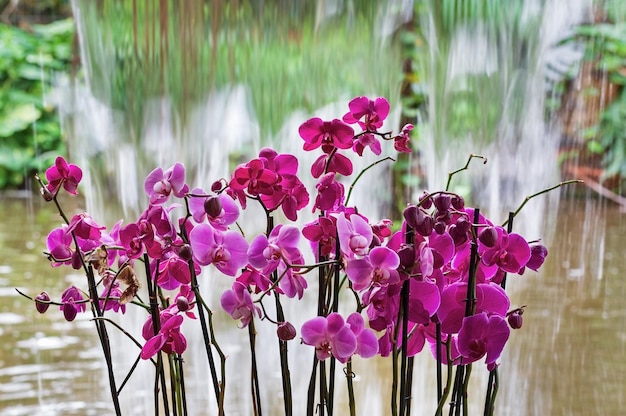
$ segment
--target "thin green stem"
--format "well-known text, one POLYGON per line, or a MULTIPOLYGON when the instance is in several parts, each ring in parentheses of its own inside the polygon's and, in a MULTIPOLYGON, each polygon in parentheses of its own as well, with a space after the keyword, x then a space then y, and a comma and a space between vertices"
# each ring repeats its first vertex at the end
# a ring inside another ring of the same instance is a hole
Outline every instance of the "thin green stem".
POLYGON ((355 185, 365 172, 380 163, 387 160, 394 161, 396 160, 390 157, 386 157, 384 158, 376 161, 362 170, 356 177, 350 186, 348 191, 344 205, 347 206, 351 195, 355 185))
POLYGON ((470 154, 468 159, 465 165, 461 168, 451 172, 448 175, 448 179, 446 184, 445 191, 448 191, 453 176, 456 174, 468 169, 470 164, 471 160, 475 158, 482 159, 484 164, 488 163, 487 162, 487 158, 483 156, 479 155, 470 154))
MULTIPOLYGON (((545 189, 533 194, 526 197, 520 205, 513 213, 514 218, 528 202, 532 199, 538 196, 556 189, 566 185, 580 183, 584 183, 584 180, 575 179, 561 182, 551 187, 545 189)), ((503 227, 509 223, 509 219, 502 224, 503 227)))

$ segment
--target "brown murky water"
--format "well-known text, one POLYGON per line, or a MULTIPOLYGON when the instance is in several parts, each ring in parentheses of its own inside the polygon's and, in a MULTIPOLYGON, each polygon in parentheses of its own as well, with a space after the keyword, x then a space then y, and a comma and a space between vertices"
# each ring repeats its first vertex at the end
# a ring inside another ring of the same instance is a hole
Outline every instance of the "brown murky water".
MULTIPOLYGON (((594 202, 562 201, 550 246, 550 255, 540 274, 531 274, 508 281, 514 303, 527 305, 523 328, 513 334, 502 361, 497 415, 620 415, 626 406, 626 306, 626 217, 613 207, 594 202)), ((38 314, 30 302, 17 294, 15 287, 34 296, 43 289, 57 296, 68 284, 80 282, 81 275, 67 275, 67 269, 52 269, 42 255, 47 231, 60 222, 53 209, 37 199, 3 198, 0 202, 3 218, 0 224, 0 385, 0 415, 105 415, 113 413, 107 402, 107 389, 102 357, 91 323, 86 314, 73 323, 66 323, 58 310, 52 308, 44 315, 38 314)), ((355 365, 357 396, 361 408, 371 409, 372 414, 387 415, 388 391, 390 384, 389 369, 386 363, 378 362, 370 367, 361 362, 355 365)), ((413 415, 434 414, 434 399, 430 392, 433 378, 432 360, 423 353, 416 368, 413 415)), ((207 396, 200 367, 190 368, 189 397, 192 414, 211 414, 211 403, 207 396)), ((239 385, 236 377, 230 377, 229 414, 247 414, 249 393, 239 385)), ((223 344, 234 360, 249 353, 237 343, 239 334, 228 332, 223 344)), ((124 395, 126 414, 147 414, 152 412, 137 406, 137 390, 124 395)), ((472 402, 477 410, 482 406, 481 368, 475 367, 477 395, 472 402)), ((267 387, 266 409, 279 409, 280 399, 272 387, 267 387)), ((309 355, 302 361, 307 374, 310 363, 309 355)), ((296 392, 305 391, 296 384, 296 392)))

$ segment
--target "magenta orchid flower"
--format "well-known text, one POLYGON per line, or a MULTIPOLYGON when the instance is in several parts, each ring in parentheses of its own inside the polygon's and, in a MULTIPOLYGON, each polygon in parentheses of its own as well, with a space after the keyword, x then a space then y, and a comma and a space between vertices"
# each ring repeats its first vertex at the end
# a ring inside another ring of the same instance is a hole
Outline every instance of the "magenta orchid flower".
POLYGON ((181 315, 173 314, 169 311, 165 310, 160 313, 160 329, 156 335, 152 335, 154 332, 152 324, 152 319, 150 316, 144 326, 142 332, 143 337, 147 340, 141 351, 140 355, 142 359, 146 360, 154 356, 160 351, 170 354, 175 353, 181 354, 186 350, 187 344, 186 339, 179 329, 184 319, 181 315))
POLYGON ((77 315, 78 312, 85 312, 86 306, 82 292, 77 288, 75 286, 71 286, 62 293, 60 309, 63 313, 64 317, 67 321, 73 321, 77 315))
POLYGON ((369 147, 374 155, 380 155, 382 152, 381 144, 374 134, 369 133, 365 133, 360 135, 355 138, 353 145, 353 150, 361 157, 366 147, 369 147))
POLYGON ((316 186, 318 193, 313 208, 313 213, 317 208, 321 211, 330 210, 338 206, 343 202, 344 196, 344 186, 336 180, 335 173, 329 172, 320 178, 316 186))
POLYGON ((100 296, 101 298, 99 302, 101 310, 105 311, 108 310, 112 310, 116 313, 120 310, 124 315, 126 311, 126 304, 122 304, 119 300, 122 296, 123 292, 119 287, 119 285, 116 281, 111 288, 111 286, 105 286, 100 296))
POLYGON ((266 168, 262 159, 253 159, 245 164, 239 165, 235 170, 229 185, 235 191, 240 192, 247 191, 250 196, 257 196, 261 194, 270 195, 273 193, 273 187, 279 178, 276 172, 266 168))
MULTIPOLYGON (((207 220, 215 229, 223 231, 227 230, 230 225, 236 222, 240 214, 239 208, 233 199, 227 193, 223 193, 216 196, 199 197, 193 196, 189 198, 189 209, 193 218, 197 223, 201 223, 207 220)), ((198 187, 191 190, 191 195, 203 195, 204 191, 198 187)))
POLYGON ((195 227, 189 234, 189 238, 194 260, 201 265, 207 265, 212 264, 223 273, 230 276, 236 276, 240 268, 246 264, 247 260, 247 256, 248 244, 244 237, 234 231, 229 231, 223 232, 215 229, 208 224, 204 223, 195 227))
POLYGON ((315 178, 319 178, 322 174, 333 172, 345 176, 350 176, 353 172, 353 165, 349 158, 338 152, 328 154, 322 154, 313 162, 311 169, 311 175, 315 178))
POLYGON ((177 255, 171 252, 165 258, 161 258, 158 263, 159 267, 158 273, 156 277, 158 286, 167 290, 172 290, 177 288, 182 285, 189 285, 191 282, 191 274, 189 268, 188 262, 182 259, 177 255))
POLYGON ((411 130, 415 127, 411 124, 406 124, 402 129, 400 135, 394 137, 394 147, 397 152, 404 153, 411 153, 411 149, 409 148, 410 138, 410 134, 411 130))
POLYGON ((319 259, 319 255, 331 257, 335 250, 336 232, 335 217, 321 217, 314 222, 305 225, 302 230, 302 233, 305 238, 310 241, 317 261, 319 259))
POLYGON ((348 221, 342 213, 337 219, 337 228, 340 245, 342 251, 349 259, 355 256, 363 256, 367 254, 373 237, 373 233, 371 227, 364 218, 357 214, 351 214, 348 221))
MULTIPOLYGON (((465 315, 467 292, 467 283, 463 282, 458 282, 449 285, 441 292, 441 304, 437 312, 437 316, 441 323, 441 328, 444 333, 458 333, 465 315)), ((510 301, 504 290, 499 285, 492 283, 480 283, 476 285, 476 295, 475 312, 478 313, 484 312, 501 316, 505 316, 510 306, 510 301)))
POLYGON ((360 313, 354 312, 347 317, 346 322, 350 329, 356 337, 357 345, 355 353, 363 358, 369 358, 375 356, 378 352, 378 342, 376 336, 373 331, 365 327, 365 323, 363 318, 360 313))
POLYGON ((464 318, 462 326, 458 334, 458 350, 462 357, 462 364, 467 364, 476 361, 486 355, 485 362, 488 365, 493 364, 499 357, 510 335, 510 329, 506 321, 502 316, 496 315, 491 315, 483 312, 464 318))
POLYGON ((47 186, 47 190, 53 194, 57 192, 61 186, 70 194, 77 194, 76 190, 82 178, 82 170, 77 166, 73 164, 68 164, 64 158, 60 156, 55 159, 55 164, 46 170, 45 175, 48 182, 47 186))
POLYGON ((101 226, 94 221, 87 213, 75 214, 70 221, 68 229, 68 232, 73 232, 78 237, 87 240, 100 241, 102 234, 102 230, 106 230, 106 226, 101 226))
POLYGON ((241 322, 242 328, 247 326, 255 315, 261 318, 261 311, 259 307, 254 305, 250 294, 245 285, 238 281, 235 281, 232 286, 232 289, 225 291, 220 298, 220 302, 223 309, 232 316, 233 319, 239 319, 241 322))
POLYGON ((182 163, 177 163, 164 172, 160 166, 153 170, 146 178, 144 184, 144 189, 149 198, 150 205, 162 204, 166 202, 172 192, 176 197, 183 198, 188 191, 188 186, 185 182, 185 167, 182 163))
POLYGON ((52 230, 48 235, 46 241, 47 246, 52 262, 52 266, 56 267, 65 264, 71 264, 74 251, 72 247, 73 243, 73 239, 68 226, 64 224, 60 227, 52 230))
POLYGON ((385 98, 381 97, 372 100, 364 96, 353 98, 348 105, 350 111, 343 116, 343 121, 349 124, 358 123, 363 130, 376 132, 378 128, 382 127, 384 121, 388 116, 390 108, 389 103, 385 98))
POLYGON ((365 258, 348 260, 346 267, 346 273, 351 282, 354 290, 359 291, 367 288, 372 285, 383 286, 400 282, 398 270, 396 269, 400 266, 400 261, 397 253, 386 247, 374 247, 365 258))
POLYGON ((351 127, 339 119, 335 119, 331 121, 323 121, 322 119, 315 117, 304 122, 299 128, 299 133, 301 137, 305 142, 303 149, 309 151, 316 149, 321 146, 324 153, 331 153, 333 149, 348 149, 352 147, 354 131, 351 127))
POLYGON ((357 339, 353 331, 340 314, 335 312, 328 315, 327 317, 319 316, 309 320, 304 323, 301 329, 302 343, 315 347, 316 357, 320 360, 324 360, 332 356, 342 363, 346 363, 349 359, 357 350, 357 339))
POLYGON ((479 253, 481 256, 481 261, 488 266, 496 265, 505 272, 514 273, 518 273, 527 263, 531 256, 531 251, 529 245, 521 235, 514 233, 508 234, 503 227, 495 226, 496 237, 492 247, 487 246, 483 243, 479 245, 479 253))
POLYGON ((248 260, 252 266, 261 269, 267 274, 271 273, 278 268, 279 262, 282 262, 287 265, 292 264, 303 264, 303 255, 298 247, 301 233, 297 226, 279 224, 272 231, 268 238, 263 234, 256 237, 250 244, 248 251, 248 260))

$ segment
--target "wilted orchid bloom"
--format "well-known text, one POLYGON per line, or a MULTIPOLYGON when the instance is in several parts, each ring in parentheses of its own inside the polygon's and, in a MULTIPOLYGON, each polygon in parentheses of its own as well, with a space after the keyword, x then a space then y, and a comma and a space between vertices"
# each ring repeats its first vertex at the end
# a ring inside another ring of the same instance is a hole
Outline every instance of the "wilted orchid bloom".
POLYGON ((462 326, 458 334, 457 346, 459 352, 462 357, 462 364, 467 364, 478 360, 486 355, 485 363, 488 365, 493 364, 499 357, 510 335, 510 329, 505 319, 499 315, 491 315, 483 312, 464 318, 462 326))
POLYGON ((142 359, 146 360, 152 357, 160 351, 170 354, 174 353, 182 354, 186 349, 187 343, 185 338, 181 332, 180 327, 184 319, 181 315, 176 315, 167 310, 160 312, 160 331, 154 336, 154 329, 152 323, 152 317, 149 317, 143 327, 142 332, 143 337, 147 340, 141 351, 140 355, 142 359))
POLYGON ((75 318, 78 312, 85 312, 86 308, 86 304, 83 302, 84 298, 80 290, 74 286, 71 286, 62 293, 61 300, 60 310, 62 311, 64 316, 67 321, 73 321, 75 318))
POLYGON ((245 286, 240 281, 235 281, 231 289, 224 292, 221 297, 220 302, 223 309, 233 317, 231 318, 241 320, 242 327, 246 327, 250 322, 255 314, 259 317, 261 317, 261 313, 260 308, 254 305, 250 294, 245 286))
POLYGON ((162 204, 167 201, 172 192, 177 197, 182 198, 188 191, 188 186, 185 182, 185 167, 182 163, 177 163, 164 172, 161 167, 154 169, 146 178, 144 185, 144 189, 149 198, 151 205, 162 204))
POLYGON ((61 186, 70 194, 77 194, 76 189, 82 178, 82 170, 77 166, 73 164, 68 164, 63 157, 60 156, 55 159, 55 164, 47 169, 45 173, 46 178, 48 181, 47 190, 53 194, 55 194, 61 186))
POLYGON ((248 243, 242 235, 234 231, 229 231, 223 232, 216 230, 208 224, 204 223, 193 228, 189 234, 189 238, 194 260, 201 265, 207 265, 212 264, 220 271, 230 276, 236 276, 240 268, 246 264, 247 258, 248 243))
POLYGON ((350 110, 350 111, 343 116, 343 121, 349 124, 358 123, 361 128, 367 131, 376 132, 378 128, 382 127, 384 121, 388 116, 390 108, 389 103, 385 98, 381 97, 372 100, 364 96, 354 98, 348 105, 350 110))
POLYGON ((352 147, 354 131, 351 127, 339 119, 335 119, 331 121, 323 121, 322 119, 315 117, 304 122, 299 128, 299 133, 301 137, 305 142, 303 149, 306 151, 314 150, 321 146, 324 153, 330 153, 335 149, 348 149, 352 147))

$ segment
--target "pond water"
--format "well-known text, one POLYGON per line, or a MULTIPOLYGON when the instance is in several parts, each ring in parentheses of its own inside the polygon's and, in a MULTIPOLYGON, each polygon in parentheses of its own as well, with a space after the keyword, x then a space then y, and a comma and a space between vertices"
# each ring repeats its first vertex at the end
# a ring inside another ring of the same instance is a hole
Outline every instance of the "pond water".
MULTIPOLYGON (((617 209, 597 201, 565 200, 560 204, 546 244, 551 252, 541 272, 510 279, 507 288, 511 293, 513 304, 527 305, 523 328, 513 333, 502 360, 500 372, 501 382, 496 415, 620 415, 626 406, 626 361, 626 308, 623 301, 626 295, 626 217, 617 209)), ((3 197, 0 201, 0 209, 4 214, 0 226, 0 333, 3 341, 0 350, 0 416, 19 415, 109 415, 113 410, 107 402, 107 387, 102 357, 91 322, 85 314, 72 323, 65 322, 60 312, 52 307, 44 316, 37 313, 32 303, 18 294, 15 288, 34 296, 44 289, 54 297, 70 284, 82 284, 80 275, 50 267, 43 255, 46 232, 61 223, 53 208, 39 199, 3 197)), ((248 354, 233 321, 227 319, 217 325, 227 333, 222 345, 231 359, 230 394, 227 400, 228 414, 250 414, 249 393, 240 381, 247 379, 246 365, 238 362, 248 354)), ((356 393, 360 408, 371 409, 370 415, 387 415, 388 392, 391 381, 386 361, 366 365, 356 362, 356 393)), ((429 415, 434 413, 433 373, 432 358, 422 353, 416 366, 413 415, 429 415)), ((213 414, 202 368, 195 366, 196 358, 191 354, 186 359, 190 367, 188 387, 191 415, 213 414)), ((151 383, 137 374, 137 385, 122 395, 125 414, 149 414, 151 383)), ((280 382, 275 370, 266 368, 264 383, 265 410, 280 409, 280 382)), ((476 415, 482 405, 482 366, 475 366, 473 374, 480 396, 472 400, 476 415)), ((310 350, 294 358, 293 372, 310 372, 310 350)), ((117 359, 129 353, 123 347, 115 353, 117 359)), ((306 391, 295 382, 296 395, 306 391)), ((305 401, 302 395, 295 402, 305 401)), ((294 342, 292 350, 299 351, 294 342)))

